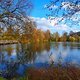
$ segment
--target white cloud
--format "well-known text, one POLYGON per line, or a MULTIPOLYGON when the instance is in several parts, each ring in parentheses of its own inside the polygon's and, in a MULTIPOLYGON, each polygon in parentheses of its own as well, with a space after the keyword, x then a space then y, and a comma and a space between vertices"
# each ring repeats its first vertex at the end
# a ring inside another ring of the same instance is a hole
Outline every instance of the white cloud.
POLYGON ((62 7, 66 9, 71 6, 69 5, 72 3, 68 2, 62 2, 62 7))
MULTIPOLYGON (((74 3, 68 2, 62 2, 62 9, 63 7, 66 11, 67 8, 75 10, 76 8, 79 12, 80 6, 80 4, 76 5, 74 3)), ((77 12, 77 11, 76 10, 76 12, 77 12)))
POLYGON ((70 29, 71 28, 66 25, 66 24, 62 24, 60 25, 56 25, 56 29, 59 30, 61 30, 66 31, 70 29))
POLYGON ((50 5, 45 4, 44 7, 45 8, 51 9, 55 9, 59 7, 55 5, 54 4, 50 5))
POLYGON ((55 5, 54 5, 52 5, 48 8, 51 9, 55 9, 59 7, 55 5))
POLYGON ((45 3, 44 8, 47 8, 47 4, 46 5, 45 3))
POLYGON ((51 26, 55 26, 58 22, 59 18, 55 18, 51 20, 49 19, 43 18, 39 18, 31 17, 36 23, 41 25, 44 26, 44 25, 48 27, 51 26))
MULTIPOLYGON (((80 21, 80 11, 78 12, 75 13, 77 14, 74 14, 71 18, 73 21, 80 21)), ((79 23, 80 23, 80 22, 79 22, 79 23)))
POLYGON ((67 32, 72 31, 76 32, 80 31, 80 28, 74 27, 70 27, 66 24, 62 23, 63 24, 57 24, 60 19, 61 21, 61 18, 54 18, 51 20, 47 19, 43 17, 44 18, 41 18, 37 17, 39 18, 33 17, 30 18, 35 21, 37 24, 37 28, 40 29, 45 30, 43 31, 48 30, 52 31, 50 32, 58 31, 62 31, 60 32, 66 31, 67 32))

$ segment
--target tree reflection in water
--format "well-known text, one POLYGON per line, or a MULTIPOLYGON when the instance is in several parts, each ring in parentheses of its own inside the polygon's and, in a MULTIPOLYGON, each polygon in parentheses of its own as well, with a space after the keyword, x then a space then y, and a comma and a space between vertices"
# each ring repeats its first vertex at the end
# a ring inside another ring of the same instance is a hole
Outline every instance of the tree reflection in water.
POLYGON ((24 75, 21 73, 24 73, 26 71, 28 63, 29 64, 34 63, 35 59, 38 53, 39 55, 41 52, 41 51, 45 50, 49 51, 50 47, 51 46, 47 43, 48 44, 42 43, 37 43, 35 44, 18 44, 10 45, 0 46, 0 75, 8 79, 9 80, 10 79, 11 80, 11 79, 20 75, 24 75))
POLYGON ((0 75, 7 78, 11 80, 12 78, 17 77, 19 78, 20 76, 24 76, 26 73, 27 68, 31 67, 35 67, 33 65, 37 64, 39 66, 38 68, 42 66, 43 67, 44 65, 47 66, 49 65, 45 64, 45 62, 48 63, 52 64, 51 65, 52 67, 54 63, 55 64, 57 65, 57 63, 59 67, 65 63, 66 63, 66 66, 70 65, 68 64, 72 65, 74 61, 74 60, 78 61, 80 60, 78 52, 80 51, 80 44, 76 43, 57 43, 59 42, 55 43, 54 42, 52 43, 41 43, 25 44, 19 44, 5 45, 1 45, 0 48, 0 75), (41 60, 43 63, 44 64, 40 64, 41 60), (39 64, 36 63, 38 62, 39 64))

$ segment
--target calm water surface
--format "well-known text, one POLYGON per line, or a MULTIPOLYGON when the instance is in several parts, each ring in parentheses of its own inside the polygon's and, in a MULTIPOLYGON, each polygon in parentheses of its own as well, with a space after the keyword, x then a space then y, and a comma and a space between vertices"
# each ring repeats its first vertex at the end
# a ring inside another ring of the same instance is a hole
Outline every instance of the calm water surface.
POLYGON ((12 76, 18 75, 23 76, 27 68, 32 67, 40 68, 41 67, 45 67, 43 68, 49 67, 53 62, 56 67, 59 64, 63 65, 61 66, 73 65, 77 67, 80 67, 80 43, 74 43, 76 42, 70 43, 68 42, 64 43, 60 42, 58 43, 52 42, 50 43, 42 43, 38 44, 40 43, 32 44, 18 44, 4 45, 0 45, 0 75, 4 77, 14 77, 12 76))

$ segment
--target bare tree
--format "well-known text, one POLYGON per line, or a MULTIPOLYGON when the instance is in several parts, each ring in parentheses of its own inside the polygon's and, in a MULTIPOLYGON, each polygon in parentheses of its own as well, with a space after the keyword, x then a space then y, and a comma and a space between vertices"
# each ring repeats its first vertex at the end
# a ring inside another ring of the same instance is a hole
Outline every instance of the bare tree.
POLYGON ((19 27, 19 28, 23 28, 24 27, 26 22, 29 21, 28 15, 30 12, 33 6, 32 7, 32 3, 31 0, 0 0, 0 28, 1 26, 6 27, 15 26, 15 25, 19 27))
MULTIPOLYGON (((49 16, 58 17, 63 17, 59 20, 62 21, 64 19, 69 19, 67 20, 72 19, 72 17, 76 14, 80 14, 80 0, 54 0, 50 1, 50 3, 46 5, 45 4, 45 8, 46 8, 52 13, 47 15, 47 16, 51 17, 49 16)), ((76 20, 74 20, 79 22, 80 18, 77 16, 79 19, 78 21, 75 17, 76 20)))

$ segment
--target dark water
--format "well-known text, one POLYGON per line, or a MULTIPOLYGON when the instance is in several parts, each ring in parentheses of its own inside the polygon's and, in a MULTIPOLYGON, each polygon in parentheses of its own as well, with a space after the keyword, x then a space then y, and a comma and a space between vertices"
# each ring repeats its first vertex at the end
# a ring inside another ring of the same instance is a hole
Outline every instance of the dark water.
POLYGON ((54 64, 56 67, 59 63, 60 64, 63 66, 73 65, 77 67, 80 67, 80 43, 74 43, 76 42, 70 43, 69 42, 63 43, 59 42, 59 43, 52 42, 50 43, 44 43, 28 44, 18 44, 4 45, 0 45, 0 76, 2 76, 8 78, 12 78, 16 76, 24 76, 25 72, 26 74, 26 69, 30 67, 34 67, 39 68, 44 67, 44 68, 48 67, 52 64, 54 64))

